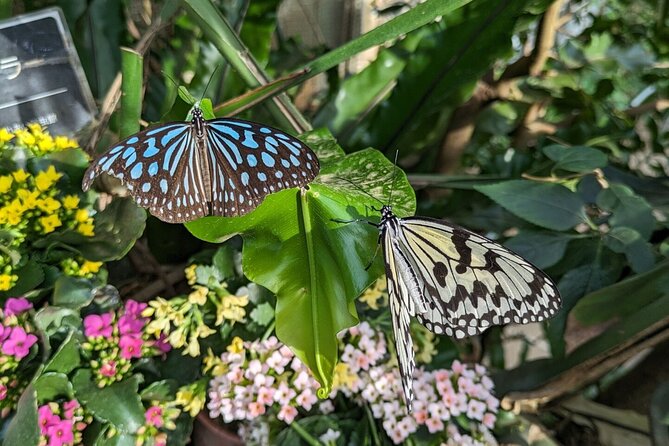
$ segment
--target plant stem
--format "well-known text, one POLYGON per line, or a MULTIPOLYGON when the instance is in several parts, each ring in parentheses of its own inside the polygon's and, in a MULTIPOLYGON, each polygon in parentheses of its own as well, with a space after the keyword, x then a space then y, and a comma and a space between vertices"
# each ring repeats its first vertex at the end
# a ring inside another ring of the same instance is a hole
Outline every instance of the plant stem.
POLYGON ((298 422, 291 422, 290 426, 298 435, 310 445, 315 446, 323 446, 320 442, 312 436, 301 426, 300 426, 298 422))
POLYGON ((121 117, 120 134, 123 138, 139 131, 139 121, 141 116, 142 104, 143 57, 139 53, 132 49, 128 48, 122 48, 122 52, 121 67, 122 71, 121 100, 121 117))

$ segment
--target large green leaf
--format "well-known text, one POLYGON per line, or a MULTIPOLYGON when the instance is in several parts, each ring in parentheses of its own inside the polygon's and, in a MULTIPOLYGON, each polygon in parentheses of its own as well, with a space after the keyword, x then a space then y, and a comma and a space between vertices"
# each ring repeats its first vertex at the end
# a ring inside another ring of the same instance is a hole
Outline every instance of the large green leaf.
POLYGON ((33 384, 36 391, 37 398, 39 401, 46 402, 54 401, 59 397, 71 398, 74 394, 72 386, 68 379, 67 375, 63 373, 47 372, 38 377, 33 384))
POLYGON ((608 163, 607 156, 601 150, 583 146, 567 147, 559 145, 551 145, 543 148, 544 153, 551 159, 556 162, 555 168, 566 170, 572 172, 588 172, 598 168, 604 168, 608 163))
POLYGON ((526 180, 513 180, 495 184, 476 186, 474 188, 519 217, 539 226, 558 231, 568 230, 580 223, 588 221, 584 209, 584 204, 578 195, 561 185, 552 183, 542 183, 526 180))
POLYGON ((611 212, 610 225, 616 227, 626 227, 634 229, 642 236, 644 240, 648 240, 653 231, 655 224, 655 219, 652 213, 652 208, 644 198, 634 193, 634 191, 625 185, 613 183, 608 188, 601 191, 597 197, 597 205, 601 208, 611 212))
POLYGON ((333 369, 337 359, 336 333, 358 322, 353 301, 382 272, 380 261, 375 262, 369 270, 364 269, 373 257, 378 233, 373 227, 362 222, 344 224, 333 220, 361 219, 378 221, 378 212, 371 209, 384 203, 391 193, 397 214, 401 216, 411 214, 415 207, 413 192, 402 173, 377 151, 370 149, 346 156, 332 154, 332 140, 324 139, 318 143, 313 136, 306 139, 318 154, 324 166, 319 177, 303 192, 293 189, 270 195, 254 212, 239 218, 208 217, 186 224, 193 234, 210 242, 220 242, 239 232, 243 238, 243 267, 245 276, 276 294, 276 333, 312 370, 327 394, 331 386, 333 369))
POLYGON ((574 237, 561 233, 554 233, 530 231, 522 231, 518 234, 504 243, 504 245, 513 251, 522 256, 539 268, 547 268, 557 263, 564 255, 568 244, 574 237))
POLYGON ((34 387, 30 384, 24 391, 19 400, 16 412, 7 429, 4 434, 3 445, 12 446, 37 446, 39 442, 40 431, 39 431, 36 394, 34 387))
POLYGON ((651 244, 644 240, 639 232, 634 229, 622 226, 618 226, 611 229, 604 237, 604 243, 613 251, 619 253, 624 253, 633 271, 638 273, 646 271, 653 267, 655 259, 651 244))
POLYGON ((101 389, 96 386, 92 379, 92 372, 88 369, 80 369, 75 375, 72 381, 77 399, 97 418, 102 421, 111 423, 120 433, 134 433, 144 424, 144 410, 139 397, 138 390, 141 375, 135 375, 125 380, 101 389))
POLYGON ((58 372, 63 374, 67 374, 79 366, 81 360, 79 352, 81 347, 79 342, 74 335, 75 331, 70 331, 70 333, 57 350, 46 363, 43 370, 45 372, 58 372))

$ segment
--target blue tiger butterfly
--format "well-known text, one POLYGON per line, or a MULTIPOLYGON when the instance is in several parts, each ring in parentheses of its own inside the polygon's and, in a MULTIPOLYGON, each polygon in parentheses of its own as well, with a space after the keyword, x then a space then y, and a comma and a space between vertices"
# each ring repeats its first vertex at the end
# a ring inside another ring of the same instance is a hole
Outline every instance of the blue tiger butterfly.
POLYGON ((104 172, 119 179, 128 189, 136 202, 161 220, 172 223, 182 223, 208 215, 223 216, 237 216, 246 214, 257 207, 268 194, 287 188, 302 187, 315 178, 319 171, 319 162, 313 151, 297 139, 269 126, 232 118, 204 119, 201 108, 195 104, 190 122, 173 122, 153 127, 138 133, 118 143, 94 161, 85 173, 82 185, 84 191, 88 190, 95 177, 104 172))

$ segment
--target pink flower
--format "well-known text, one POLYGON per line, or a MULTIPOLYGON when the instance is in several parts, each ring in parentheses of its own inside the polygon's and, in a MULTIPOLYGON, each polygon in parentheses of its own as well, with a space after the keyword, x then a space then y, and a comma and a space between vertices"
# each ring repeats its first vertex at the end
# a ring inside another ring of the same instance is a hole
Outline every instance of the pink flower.
POLYGON ((444 427, 444 425, 441 419, 437 418, 429 418, 425 421, 425 425, 427 426, 429 432, 431 433, 435 433, 443 431, 444 427))
POLYGON ((73 429, 73 422, 69 420, 63 420, 51 426, 47 429, 47 435, 49 438, 48 446, 60 446, 68 444, 72 444, 74 440, 73 429))
POLYGON ((112 360, 108 360, 105 362, 103 362, 99 370, 101 375, 107 377, 111 377, 115 376, 117 372, 116 365, 116 361, 112 360))
POLYGON ((93 314, 89 315, 84 318, 84 333, 87 337, 94 338, 102 337, 109 339, 112 335, 113 330, 112 323, 112 313, 108 312, 101 315, 93 314))
POLYGON ((259 387, 258 392, 257 402, 264 405, 270 405, 273 403, 275 390, 271 387, 259 387))
POLYGON ((136 318, 132 315, 125 314, 120 317, 118 322, 119 332, 123 335, 131 335, 136 336, 140 336, 145 324, 145 320, 136 318))
POLYGON ((164 333, 160 333, 159 337, 155 340, 153 345, 162 353, 167 353, 172 350, 172 346, 167 341, 167 337, 164 333))
POLYGON ((72 419, 74 416, 74 411, 80 406, 77 400, 71 400, 67 402, 66 401, 63 405, 64 413, 66 419, 72 419))
POLYGON ((454 360, 451 366, 451 370, 456 374, 462 374, 463 370, 464 372, 465 367, 460 361, 456 360, 454 360))
POLYGON ((425 424, 425 423, 428 418, 428 416, 427 411, 423 410, 416 410, 416 408, 414 408, 413 416, 417 423, 420 424, 425 424))
POLYGON ((494 414, 490 413, 485 413, 482 420, 482 424, 490 429, 493 429, 496 421, 496 417, 494 414))
POLYGON ((310 389, 306 389, 296 397, 296 402, 307 411, 311 410, 311 409, 318 399, 316 395, 310 389))
POLYGON ((145 415, 145 419, 148 424, 155 427, 159 428, 163 426, 164 422, 162 415, 163 415, 163 411, 161 407, 157 406, 152 406, 146 410, 145 415))
POLYGON ((467 409, 466 414, 468 418, 481 421, 485 412, 486 408, 485 403, 475 400, 470 400, 467 409))
POLYGON ((0 383, 0 401, 4 400, 7 396, 8 392, 8 388, 4 384, 0 383))
POLYGON ((38 417, 40 429, 42 434, 45 435, 50 427, 60 422, 61 420, 59 416, 54 414, 48 404, 46 404, 39 407, 38 412, 38 417))
POLYGON ((12 329, 11 327, 4 327, 1 323, 0 325, 0 342, 4 342, 10 336, 12 329))
POLYGON ((294 420, 298 413, 297 409, 294 407, 289 405, 285 405, 281 407, 281 408, 278 414, 277 413, 277 418, 283 421, 288 424, 291 424, 293 420, 294 420))
POLYGON ((138 302, 133 300, 129 300, 125 302, 125 315, 131 316, 135 318, 142 318, 141 314, 148 306, 148 304, 138 302))
POLYGON ((37 341, 37 337, 32 334, 27 334, 22 327, 14 327, 9 338, 3 342, 2 348, 2 352, 8 355, 13 355, 19 360, 28 355, 30 349, 37 341))
POLYGON ((248 405, 247 414, 247 418, 250 420, 262 415, 265 413, 266 409, 265 405, 261 403, 257 402, 252 402, 248 405))
POLYGON ((138 358, 142 357, 142 348, 143 342, 141 338, 134 336, 124 335, 120 337, 119 345, 121 348, 121 357, 125 359, 138 358))
POLYGON ((5 316, 17 315, 23 312, 33 308, 33 304, 24 298, 9 298, 5 304, 5 316))

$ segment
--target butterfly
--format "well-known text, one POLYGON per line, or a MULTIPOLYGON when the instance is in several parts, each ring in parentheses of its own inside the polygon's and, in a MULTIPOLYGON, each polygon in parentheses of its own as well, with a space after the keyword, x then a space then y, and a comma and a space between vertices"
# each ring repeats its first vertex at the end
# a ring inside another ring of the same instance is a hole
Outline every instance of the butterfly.
POLYGON ((268 194, 287 188, 302 187, 315 178, 319 171, 319 162, 313 151, 299 140, 279 130, 261 124, 230 118, 204 119, 201 108, 195 105, 190 122, 172 122, 153 127, 133 135, 118 143, 94 161, 85 173, 82 185, 84 191, 88 190, 95 177, 104 172, 119 179, 128 189, 136 202, 161 220, 172 223, 181 223, 208 215, 225 216, 237 216, 245 214, 256 208, 268 194))
POLYGON ((442 221, 424 217, 400 218, 394 215, 390 206, 386 205, 381 208, 381 219, 377 226, 384 257, 392 324, 403 391, 407 409, 411 412, 413 393, 412 379, 415 367, 413 344, 410 331, 410 318, 414 317, 430 331, 459 339, 479 334, 491 326, 509 323, 525 323, 541 321, 554 316, 561 306, 560 295, 554 282, 543 272, 518 255, 497 243, 464 228, 442 221))

